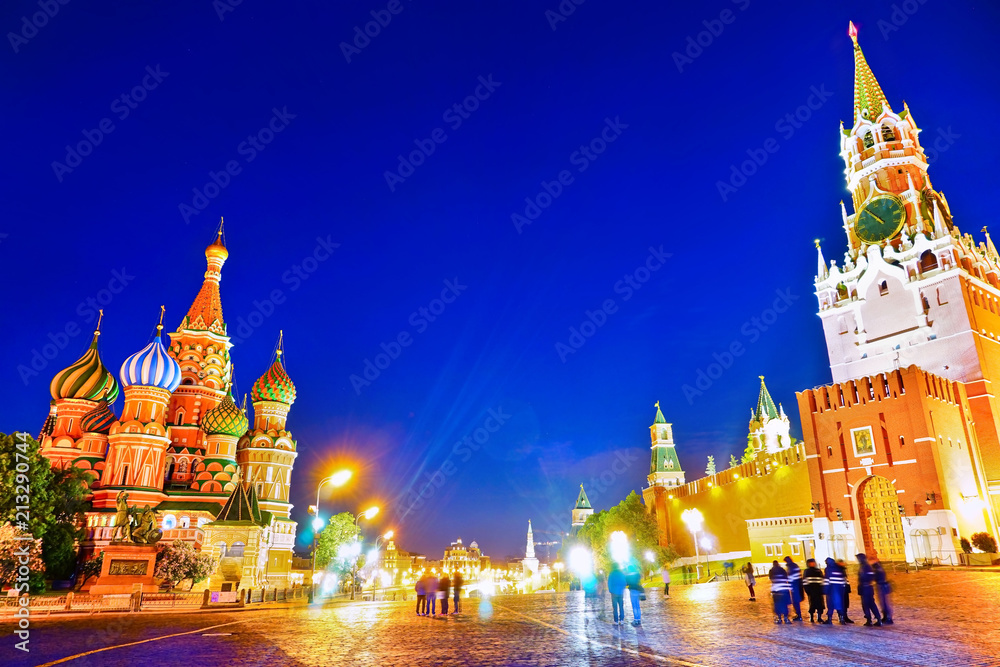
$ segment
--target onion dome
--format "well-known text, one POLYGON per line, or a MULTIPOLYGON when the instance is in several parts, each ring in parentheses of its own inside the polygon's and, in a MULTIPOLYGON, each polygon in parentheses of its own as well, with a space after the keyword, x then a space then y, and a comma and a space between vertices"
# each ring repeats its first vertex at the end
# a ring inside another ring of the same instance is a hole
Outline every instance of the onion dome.
POLYGON ((222 260, 224 262, 228 257, 228 251, 224 244, 222 237, 223 233, 222 227, 223 223, 220 219, 220 227, 215 241, 206 248, 205 253, 207 259, 217 258, 222 260))
MULTIPOLYGON (((50 391, 52 398, 57 400, 66 398, 90 400, 95 401, 104 396, 110 404, 118 396, 118 384, 112 375, 103 364, 98 353, 98 340, 100 333, 100 317, 92 341, 86 352, 74 363, 57 374, 50 383, 50 391)), ((101 317, 104 311, 100 311, 101 317)))
POLYGON ((111 426, 117 419, 116 415, 110 410, 108 403, 103 397, 96 407, 87 413, 82 417, 80 422, 82 431, 88 433, 98 433, 106 435, 109 433, 111 426))
POLYGON ((173 392, 181 382, 181 370, 177 361, 169 355, 161 340, 163 309, 161 305, 161 320, 157 327, 157 334, 153 341, 139 351, 128 357, 122 365, 120 372, 120 377, 124 386, 154 386, 173 392))
POLYGON ((214 408, 206 412, 201 421, 201 429, 208 435, 221 434, 239 437, 247 432, 249 424, 247 416, 236 404, 230 390, 222 402, 214 408))
POLYGON ((281 336, 279 338, 277 358, 268 371, 255 382, 251 390, 251 398, 253 402, 264 401, 274 401, 291 405, 296 397, 296 389, 284 368, 281 359, 283 354, 281 336))

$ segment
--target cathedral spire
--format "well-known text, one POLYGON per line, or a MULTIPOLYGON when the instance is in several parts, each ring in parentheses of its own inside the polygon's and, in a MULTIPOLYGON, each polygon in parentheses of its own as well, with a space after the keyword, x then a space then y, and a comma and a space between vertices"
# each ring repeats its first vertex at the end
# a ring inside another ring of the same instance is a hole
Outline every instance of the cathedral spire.
POLYGON ((755 417, 759 421, 763 421, 764 416, 770 419, 775 419, 779 418, 778 411, 764 383, 764 376, 758 376, 761 382, 755 417))
POLYGON ((857 123, 859 116, 873 122, 881 115, 883 107, 891 109, 879 84, 867 63, 857 39, 858 31, 856 26, 850 21, 848 33, 854 45, 855 71, 854 106, 854 122, 857 123))
POLYGON ((219 287, 222 267, 228 258, 228 251, 223 240, 223 224, 221 219, 216 238, 205 250, 207 269, 204 275, 204 283, 179 328, 203 331, 210 331, 217 334, 226 335, 226 328, 223 317, 219 287))
POLYGON ((817 281, 825 280, 828 276, 828 271, 825 259, 823 255, 819 238, 814 241, 817 251, 817 281))

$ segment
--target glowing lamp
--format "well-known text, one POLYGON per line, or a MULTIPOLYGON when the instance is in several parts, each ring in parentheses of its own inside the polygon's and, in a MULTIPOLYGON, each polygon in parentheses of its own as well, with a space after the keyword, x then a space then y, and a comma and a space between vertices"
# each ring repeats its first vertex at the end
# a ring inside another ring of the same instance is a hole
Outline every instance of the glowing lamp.
POLYGON ((383 535, 384 539, 389 540, 393 538, 394 532, 393 530, 389 530, 383 535))
POLYGON ((325 523, 323 519, 317 516, 313 519, 312 524, 314 531, 318 532, 322 529, 325 523))
POLYGON ((369 520, 379 513, 380 509, 378 506, 372 506, 363 512, 364 518, 369 520))
POLYGON ((682 511, 682 520, 687 526, 692 533, 696 533, 701 530, 701 527, 703 523, 703 515, 696 507, 682 511))
POLYGON ((623 564, 627 562, 629 558, 629 547, 627 537, 623 531, 613 531, 610 536, 610 554, 613 560, 623 564))
POLYGON ((340 487, 347 483, 351 478, 353 474, 351 470, 344 469, 335 473, 328 478, 328 483, 335 487, 340 487))
POLYGON ((655 563, 655 556, 653 552, 651 551, 646 551, 645 554, 646 560, 651 563, 655 563))

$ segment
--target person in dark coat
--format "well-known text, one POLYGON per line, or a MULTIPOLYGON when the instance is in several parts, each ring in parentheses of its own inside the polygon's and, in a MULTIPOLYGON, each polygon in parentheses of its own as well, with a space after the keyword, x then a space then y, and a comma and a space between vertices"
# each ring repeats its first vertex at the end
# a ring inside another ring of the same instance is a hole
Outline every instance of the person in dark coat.
POLYGON ((827 591, 827 599, 828 617, 824 624, 831 624, 835 612, 838 616, 841 624, 847 624, 845 605, 847 582, 845 569, 831 558, 827 558, 824 578, 827 591))
POLYGON ((624 574, 617 563, 614 563, 607 579, 607 585, 611 597, 613 609, 613 625, 618 626, 624 624, 624 594, 626 586, 626 578, 624 574))
POLYGON ((452 580, 454 608, 451 614, 458 614, 460 610, 460 598, 462 589, 464 582, 462 575, 456 571, 453 576, 452 580))
POLYGON ((875 601, 875 573, 865 554, 859 552, 856 556, 859 564, 858 583, 858 592, 861 599, 862 610, 866 620, 865 627, 882 626, 880 613, 875 601))
POLYGON ((819 621, 823 623, 824 599, 824 581, 823 572, 817 567, 815 559, 807 559, 807 567, 803 574, 803 585, 805 594, 808 598, 809 604, 810 621, 815 623, 814 614, 818 614, 819 621))
POLYGON ((451 583, 447 573, 443 573, 439 581, 439 596, 441 599, 441 608, 440 610, 442 615, 448 615, 449 598, 451 583))
MULTIPOLYGON (((844 612, 844 623, 849 624, 854 624, 853 620, 849 618, 848 613, 850 605, 850 599, 852 591, 852 587, 848 579, 844 593, 844 600, 843 604, 844 612)), ((845 579, 846 581, 846 562, 842 559, 837 559, 836 562, 842 569, 844 571, 845 579)))
POLYGON ((876 558, 871 562, 875 577, 875 586, 882 613, 882 621, 883 625, 893 625, 892 610, 890 600, 891 586, 887 579, 886 573, 881 563, 876 558))
POLYGON ((775 560, 769 574, 769 578, 771 582, 771 592, 773 600, 775 619, 776 624, 786 623, 790 624, 789 613, 788 609, 790 601, 790 585, 787 573, 775 560))
POLYGON ((629 591, 630 601, 634 619, 631 624, 636 627, 641 625, 641 616, 640 601, 645 598, 645 590, 641 583, 641 574, 638 568, 633 565, 626 570, 626 587, 629 591))
POLYGON ((748 588, 750 596, 749 601, 756 601, 755 592, 756 579, 753 570, 752 562, 748 562, 743 569, 745 583, 748 588))
POLYGON ((793 560, 789 555, 784 558, 790 586, 790 598, 791 604, 795 611, 795 617, 791 620, 798 621, 802 621, 801 608, 801 602, 803 598, 802 577, 801 569, 793 560))

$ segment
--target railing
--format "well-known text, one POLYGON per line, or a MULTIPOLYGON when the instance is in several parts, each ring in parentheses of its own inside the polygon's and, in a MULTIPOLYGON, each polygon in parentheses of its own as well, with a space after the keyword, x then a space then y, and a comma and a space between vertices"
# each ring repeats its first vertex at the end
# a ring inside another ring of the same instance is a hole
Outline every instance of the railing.
POLYGON ((186 607, 198 607, 202 606, 204 596, 202 592, 196 593, 141 593, 140 609, 156 609, 186 607))

